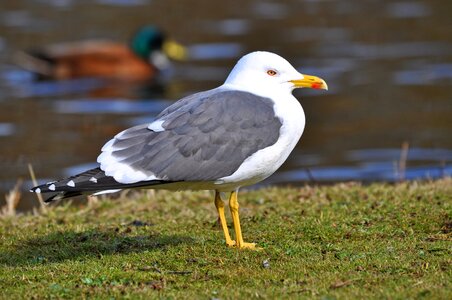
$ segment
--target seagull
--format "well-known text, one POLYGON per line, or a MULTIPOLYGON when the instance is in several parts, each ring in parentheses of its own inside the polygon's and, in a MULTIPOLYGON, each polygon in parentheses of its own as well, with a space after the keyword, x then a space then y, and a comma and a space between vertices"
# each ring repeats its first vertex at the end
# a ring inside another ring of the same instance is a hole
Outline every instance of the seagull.
POLYGON ((165 109, 152 122, 127 129, 119 133, 104 145, 97 159, 98 167, 68 178, 45 184, 32 188, 31 192, 48 194, 47 202, 87 194, 96 195, 134 188, 178 190, 215 190, 214 204, 217 210, 227 246, 239 249, 257 249, 255 243, 244 242, 240 225, 238 195, 239 188, 257 183, 272 175, 285 161, 301 137, 305 126, 305 115, 301 105, 291 93, 296 88, 328 89, 326 82, 319 77, 301 74, 285 59, 274 53, 259 51, 250 53, 242 57, 233 68, 223 85, 211 90, 197 93, 181 99, 165 109), (235 234, 235 241, 230 236, 225 217, 225 206, 221 196, 221 192, 230 193, 229 206, 232 217, 235 234))

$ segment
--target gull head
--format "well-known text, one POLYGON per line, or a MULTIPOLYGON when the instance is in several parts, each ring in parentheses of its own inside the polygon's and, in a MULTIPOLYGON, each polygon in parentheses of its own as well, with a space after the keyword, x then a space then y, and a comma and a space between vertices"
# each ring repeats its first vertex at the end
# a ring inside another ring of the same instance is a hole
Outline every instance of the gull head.
POLYGON ((328 89, 326 82, 322 79, 318 77, 299 73, 289 62, 280 56, 270 52, 259 51, 250 53, 242 57, 237 63, 227 78, 225 84, 257 94, 264 94, 270 92, 292 92, 293 89, 298 88, 328 89))

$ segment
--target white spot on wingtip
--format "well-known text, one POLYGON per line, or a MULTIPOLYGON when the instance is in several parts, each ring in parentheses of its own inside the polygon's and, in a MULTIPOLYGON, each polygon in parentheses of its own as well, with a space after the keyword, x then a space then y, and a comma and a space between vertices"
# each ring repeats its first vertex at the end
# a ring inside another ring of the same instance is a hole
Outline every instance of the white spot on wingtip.
POLYGON ((55 191, 56 187, 55 184, 51 184, 48 188, 50 189, 48 190, 55 191))
POLYGON ((67 186, 74 187, 75 187, 75 182, 72 180, 70 180, 67 184, 67 186))
POLYGON ((90 182, 97 183, 97 179, 95 177, 91 177, 89 180, 90 182))
POLYGON ((35 191, 35 193, 41 193, 41 189, 40 188, 36 188, 35 191))

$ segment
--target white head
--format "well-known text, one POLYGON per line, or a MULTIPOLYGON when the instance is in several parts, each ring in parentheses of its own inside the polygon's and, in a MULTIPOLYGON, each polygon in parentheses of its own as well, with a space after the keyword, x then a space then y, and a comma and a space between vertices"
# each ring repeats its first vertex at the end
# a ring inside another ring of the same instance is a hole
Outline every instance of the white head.
POLYGON ((301 74, 286 60, 278 55, 270 52, 259 51, 250 53, 242 57, 237 63, 229 75, 225 82, 226 85, 230 85, 244 90, 258 94, 264 94, 274 92, 286 92, 290 93, 293 89, 302 87, 322 89, 327 89, 327 85, 323 79, 313 76, 301 74))

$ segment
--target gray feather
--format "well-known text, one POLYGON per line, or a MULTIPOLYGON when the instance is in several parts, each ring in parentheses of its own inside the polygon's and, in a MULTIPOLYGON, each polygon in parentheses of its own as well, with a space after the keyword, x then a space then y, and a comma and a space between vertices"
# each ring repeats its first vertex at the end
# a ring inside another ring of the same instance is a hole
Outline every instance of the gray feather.
POLYGON ((272 100, 246 92, 225 90, 221 91, 215 90, 196 94, 180 100, 163 111, 158 117, 165 122, 161 123, 164 131, 155 132, 142 125, 128 129, 116 138, 112 145, 112 154, 117 160, 127 164, 136 170, 154 174, 159 178, 172 181, 212 181, 232 174, 238 169, 245 159, 261 149, 271 146, 278 140, 282 124, 279 118, 275 116, 272 100))

